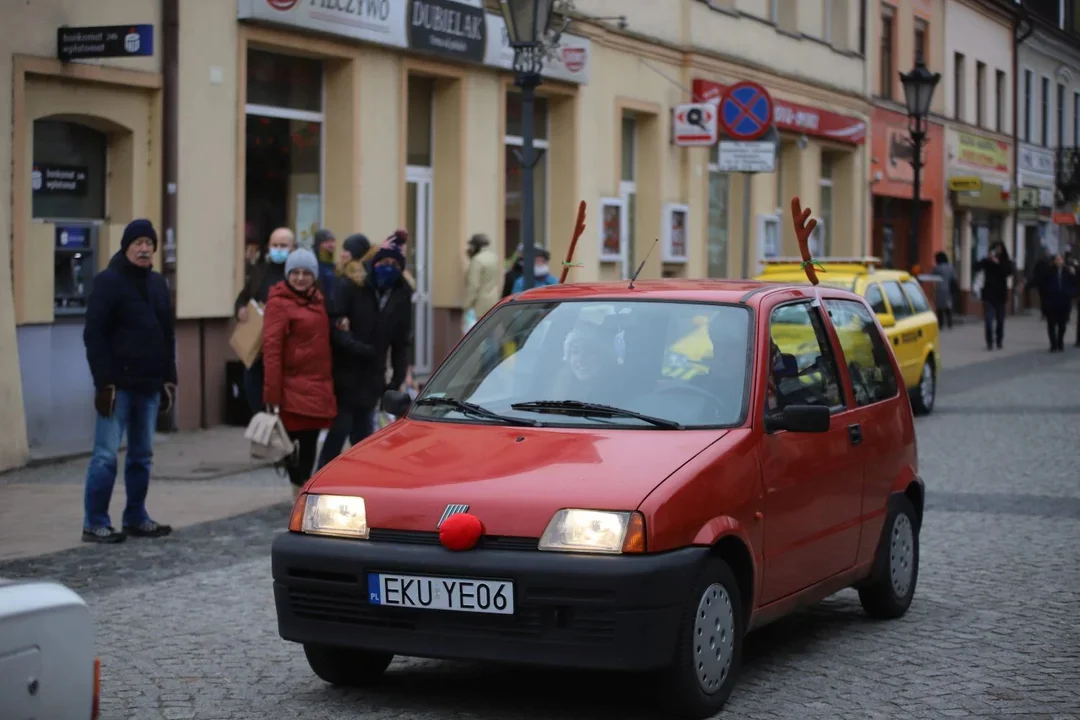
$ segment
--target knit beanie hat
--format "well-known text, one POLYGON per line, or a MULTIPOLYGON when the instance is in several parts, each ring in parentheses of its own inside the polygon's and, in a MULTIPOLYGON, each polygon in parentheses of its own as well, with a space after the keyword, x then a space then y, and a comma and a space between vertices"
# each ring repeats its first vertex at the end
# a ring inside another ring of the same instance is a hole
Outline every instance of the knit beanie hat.
POLYGON ((332 231, 325 228, 321 228, 316 231, 313 238, 313 246, 317 249, 324 241, 336 239, 332 231))
POLYGON ((379 249, 374 256, 372 260, 372 266, 376 265, 383 259, 388 257, 394 259, 400 266, 403 271, 406 267, 405 247, 408 237, 407 230, 399 229, 392 234, 379 249))
POLYGON ((349 252, 353 259, 360 259, 370 250, 371 246, 370 240, 364 235, 360 233, 356 233, 347 237, 343 243, 343 249, 349 252))
POLYGON ((156 251, 158 244, 158 239, 157 234, 150 220, 146 219, 137 219, 132 221, 126 226, 121 239, 121 250, 126 252, 131 243, 140 238, 145 237, 151 240, 156 251))
POLYGON ((318 262, 313 252, 304 248, 300 248, 291 252, 287 258, 285 265, 285 273, 287 277, 293 270, 302 269, 306 269, 314 275, 318 274, 318 262))

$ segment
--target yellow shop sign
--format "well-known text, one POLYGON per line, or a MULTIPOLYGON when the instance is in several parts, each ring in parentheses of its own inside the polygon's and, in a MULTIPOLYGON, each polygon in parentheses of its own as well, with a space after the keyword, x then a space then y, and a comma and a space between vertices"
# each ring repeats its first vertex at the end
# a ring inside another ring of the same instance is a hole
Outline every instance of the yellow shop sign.
POLYGON ((950 191, 957 192, 981 192, 983 184, 982 178, 976 176, 955 176, 949 178, 948 185, 950 191))
POLYGON ((972 167, 1003 173, 1009 173, 1009 147, 1006 142, 962 132, 957 132, 958 142, 957 160, 962 164, 972 167))

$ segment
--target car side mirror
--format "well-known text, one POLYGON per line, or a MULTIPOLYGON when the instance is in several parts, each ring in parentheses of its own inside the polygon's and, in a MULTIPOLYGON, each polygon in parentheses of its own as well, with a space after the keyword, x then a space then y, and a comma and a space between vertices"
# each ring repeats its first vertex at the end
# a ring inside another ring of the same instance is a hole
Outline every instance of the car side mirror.
POLYGON ((831 415, 829 407, 816 405, 792 405, 784 407, 781 411, 765 416, 765 432, 772 433, 781 430, 804 433, 824 433, 829 431, 831 427, 831 415))
POLYGON ((394 390, 387 390, 383 396, 381 406, 382 410, 388 414, 397 417, 405 416, 412 403, 412 399, 408 393, 394 390))
POLYGON ((877 313, 876 316, 879 322, 883 328, 888 328, 896 326, 896 321, 893 315, 886 313, 877 313))

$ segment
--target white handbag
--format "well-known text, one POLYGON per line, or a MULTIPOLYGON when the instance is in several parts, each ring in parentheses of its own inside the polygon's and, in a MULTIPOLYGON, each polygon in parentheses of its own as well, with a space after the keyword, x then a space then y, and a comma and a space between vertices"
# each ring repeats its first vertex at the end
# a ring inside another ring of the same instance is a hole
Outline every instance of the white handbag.
POLYGON ((253 458, 275 462, 279 462, 291 456, 295 450, 295 444, 290 438, 279 416, 274 413, 262 411, 255 414, 251 420, 245 432, 245 438, 251 442, 251 453, 253 458))

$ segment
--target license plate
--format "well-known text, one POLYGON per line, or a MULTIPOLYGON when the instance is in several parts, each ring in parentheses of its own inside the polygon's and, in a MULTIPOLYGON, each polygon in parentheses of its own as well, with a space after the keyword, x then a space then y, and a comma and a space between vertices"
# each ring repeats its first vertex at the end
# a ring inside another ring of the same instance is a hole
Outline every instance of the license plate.
POLYGON ((513 583, 508 581, 369 573, 368 577, 369 601, 372 605, 495 614, 514 614, 513 583))

